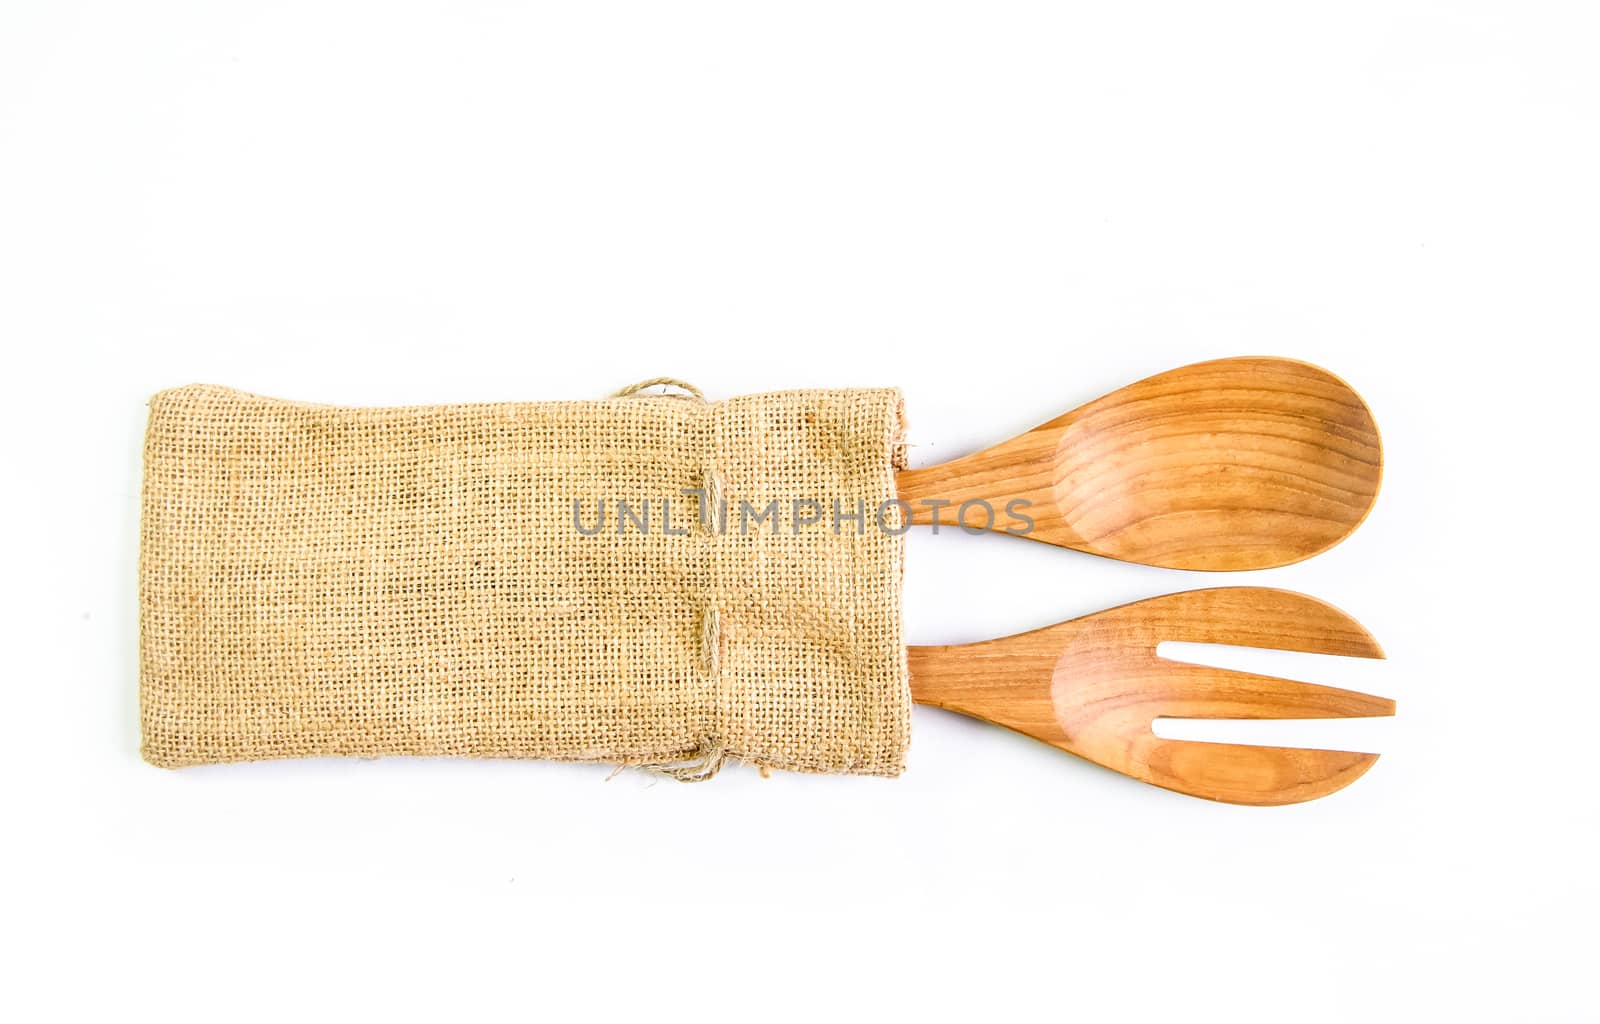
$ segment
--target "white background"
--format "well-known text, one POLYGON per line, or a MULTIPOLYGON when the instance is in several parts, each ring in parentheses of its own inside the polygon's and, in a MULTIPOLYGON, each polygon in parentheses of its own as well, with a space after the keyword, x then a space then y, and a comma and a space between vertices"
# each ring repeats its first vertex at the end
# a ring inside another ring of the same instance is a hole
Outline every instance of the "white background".
POLYGON ((5 355, 4 961, 6 1014, 212 1020, 489 1014, 547 1019, 977 1018, 1023 1011, 1063 1019, 1594 1019, 1596 859, 1592 368, 1600 329, 1600 26, 1586 3, 587 3, 82 3, 8 0, 0 10, 0 333, 5 355), (1316 667, 1314 678, 1397 697, 1400 717, 1312 735, 1386 752, 1364 780, 1322 802, 1269 810, 1214 805, 1143 786, 995 728, 919 708, 909 771, 900 781, 774 776, 732 768, 708 786, 679 786, 590 766, 432 761, 287 763, 164 772, 137 758, 135 558, 144 398, 198 380, 302 400, 360 405, 590 397, 657 373, 687 377, 715 396, 802 386, 898 385, 907 393, 916 465, 978 449, 1146 374, 1233 353, 1291 355, 1330 367, 1364 393, 1384 430, 1388 476, 1375 514, 1349 542, 1299 567, 1227 578, 1129 567, 999 536, 914 535, 909 550, 907 633, 914 643, 999 636, 1159 593, 1228 582, 1280 585, 1329 599, 1367 624, 1391 656, 1373 672, 1316 667))

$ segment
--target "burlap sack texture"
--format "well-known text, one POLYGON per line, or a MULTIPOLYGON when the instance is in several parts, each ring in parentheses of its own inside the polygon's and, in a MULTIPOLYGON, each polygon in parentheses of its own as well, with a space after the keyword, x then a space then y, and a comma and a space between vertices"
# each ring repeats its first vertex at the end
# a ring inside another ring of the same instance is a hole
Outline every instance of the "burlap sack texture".
POLYGON ((146 440, 140 575, 143 757, 160 767, 313 756, 445 755, 658 764, 690 780, 713 775, 725 756, 786 771, 896 775, 903 769, 911 705, 901 629, 902 539, 873 522, 901 462, 902 400, 895 390, 790 391, 707 403, 694 397, 640 395, 596 401, 348 409, 279 400, 198 384, 154 395, 146 440), (728 522, 704 521, 700 499, 682 492, 708 489, 729 504, 728 522), (758 510, 777 499, 778 520, 741 530, 740 499, 758 510), (817 500, 829 514, 797 529, 792 499, 817 500), (618 513, 618 500, 649 509, 645 530, 618 513), (865 526, 831 516, 835 499, 846 516, 864 506, 865 526))

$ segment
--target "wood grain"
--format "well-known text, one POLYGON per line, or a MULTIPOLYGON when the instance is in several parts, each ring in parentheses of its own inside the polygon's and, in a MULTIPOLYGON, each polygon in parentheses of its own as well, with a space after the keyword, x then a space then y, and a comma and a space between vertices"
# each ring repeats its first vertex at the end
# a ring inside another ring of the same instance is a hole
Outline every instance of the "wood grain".
POLYGON ((1378 759, 1376 754, 1160 739, 1150 728, 1157 717, 1251 719, 1367 717, 1393 715, 1393 701, 1352 691, 1265 676, 1170 661, 1156 656, 1156 645, 1166 640, 1254 647, 1382 659, 1379 643, 1356 621, 1325 602, 1284 590, 1236 587, 1185 592, 1146 600, 1012 637, 966 645, 908 648, 913 700, 1000 724, 1126 775, 1171 790, 1230 803, 1264 805, 1294 803, 1327 795, 1357 779, 1378 759))
MULTIPOLYGON (((958 526, 961 504, 981 499, 995 512, 991 530, 1018 529, 1021 522, 1004 514, 1009 502, 1027 501, 1034 540, 1131 562, 1181 569, 1238 570, 1267 568, 1297 562, 1335 545, 1360 525, 1376 499, 1382 476, 1381 444, 1376 425, 1364 401, 1338 377, 1312 365, 1280 358, 1244 357, 1195 364, 1142 380, 994 447, 947 463, 896 474, 897 494, 910 505, 912 524, 958 526)), ((975 506, 965 525, 983 527, 985 518, 975 506)))

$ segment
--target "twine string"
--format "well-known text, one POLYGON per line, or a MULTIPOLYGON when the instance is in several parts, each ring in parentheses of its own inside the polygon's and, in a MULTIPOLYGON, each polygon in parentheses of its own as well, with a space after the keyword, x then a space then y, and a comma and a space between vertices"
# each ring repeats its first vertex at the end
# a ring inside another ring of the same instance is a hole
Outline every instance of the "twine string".
MULTIPOLYGON (((720 772, 728 757, 726 746, 721 738, 709 734, 679 761, 637 764, 638 770, 688 783, 707 781, 720 772)), ((673 377, 656 377, 637 382, 612 393, 611 398, 669 398, 709 403, 702 391, 688 382, 673 377), (646 389, 659 386, 677 389, 673 391, 646 393, 646 389)), ((700 649, 701 670, 707 679, 714 682, 720 667, 721 636, 719 615, 714 605, 708 605, 701 618, 700 649)), ((708 513, 702 518, 708 532, 715 534, 717 515, 721 500, 720 480, 713 465, 707 465, 703 475, 701 497, 708 513)))
POLYGON ((676 762, 639 764, 638 769, 647 773, 663 776, 685 783, 696 783, 710 780, 722 769, 728 757, 725 744, 718 736, 707 736, 693 750, 676 762))
POLYGON ((614 398, 628 398, 632 397, 651 398, 671 398, 683 400, 696 400, 702 403, 709 404, 703 392, 692 384, 677 378, 669 377, 656 377, 637 382, 617 390, 607 397, 614 398), (656 392, 645 394, 645 389, 657 386, 676 388, 678 392, 656 392))

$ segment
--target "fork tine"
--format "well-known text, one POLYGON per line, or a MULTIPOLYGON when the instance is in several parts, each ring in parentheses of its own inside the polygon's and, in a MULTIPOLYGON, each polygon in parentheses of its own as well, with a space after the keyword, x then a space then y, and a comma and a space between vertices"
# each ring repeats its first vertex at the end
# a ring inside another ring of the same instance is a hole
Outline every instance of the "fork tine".
POLYGON ((1153 717, 1221 719, 1314 719, 1383 717, 1395 714, 1394 700, 1355 691, 1265 675, 1167 661, 1163 684, 1151 688, 1164 693, 1153 717))
POLYGON ((1385 656, 1379 643, 1357 620, 1331 604, 1303 594, 1274 588, 1223 587, 1165 595, 1114 609, 1088 619, 1099 624, 1115 624, 1127 640, 1137 633, 1152 647, 1164 640, 1261 648, 1307 653, 1381 659, 1385 656))
POLYGON ((1378 760, 1378 754, 1298 748, 1268 747, 1164 739, 1152 736, 1148 742, 1140 743, 1133 760, 1139 778, 1160 787, 1194 796, 1231 803, 1261 806, 1277 806, 1307 801, 1331 794, 1357 780, 1378 760))

